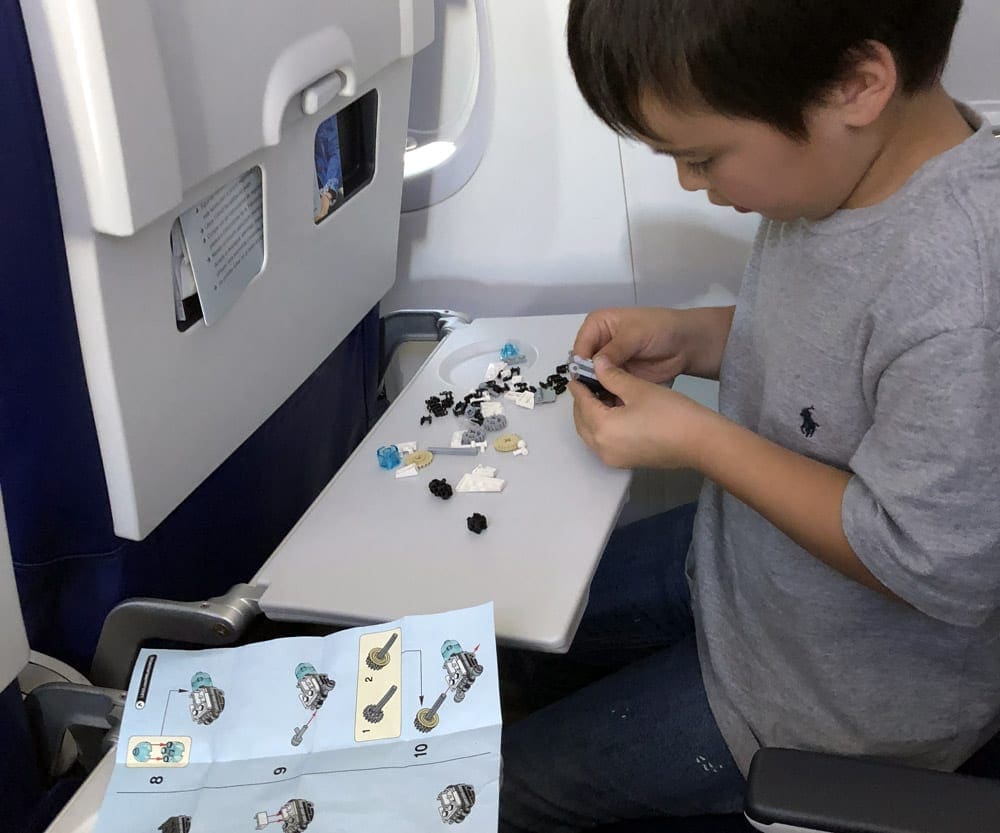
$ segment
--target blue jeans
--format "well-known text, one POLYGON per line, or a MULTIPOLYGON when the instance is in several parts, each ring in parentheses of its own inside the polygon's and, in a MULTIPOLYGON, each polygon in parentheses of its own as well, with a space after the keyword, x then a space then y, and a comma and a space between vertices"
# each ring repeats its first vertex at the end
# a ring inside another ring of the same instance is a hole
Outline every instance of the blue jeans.
POLYGON ((530 667, 530 685, 561 698, 504 729, 500 829, 504 832, 560 833, 631 820, 739 812, 746 785, 716 725, 704 691, 696 646, 690 596, 684 565, 692 534, 695 505, 690 504, 615 531, 593 579, 589 603, 569 654, 565 658, 537 655, 521 659, 530 667))

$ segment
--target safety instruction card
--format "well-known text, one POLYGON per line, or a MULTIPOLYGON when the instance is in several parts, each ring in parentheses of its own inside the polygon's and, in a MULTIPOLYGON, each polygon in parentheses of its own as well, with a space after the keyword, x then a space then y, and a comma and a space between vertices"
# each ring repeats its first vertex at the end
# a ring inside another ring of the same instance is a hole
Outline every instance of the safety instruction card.
POLYGON ((440 614, 407 617, 392 623, 348 630, 323 637, 294 637, 238 647, 197 651, 147 650, 140 652, 129 687, 114 770, 95 830, 105 833, 239 833, 264 830, 273 833, 372 833, 376 831, 443 831, 458 823, 463 831, 496 831, 498 817, 501 720, 492 604, 440 614))

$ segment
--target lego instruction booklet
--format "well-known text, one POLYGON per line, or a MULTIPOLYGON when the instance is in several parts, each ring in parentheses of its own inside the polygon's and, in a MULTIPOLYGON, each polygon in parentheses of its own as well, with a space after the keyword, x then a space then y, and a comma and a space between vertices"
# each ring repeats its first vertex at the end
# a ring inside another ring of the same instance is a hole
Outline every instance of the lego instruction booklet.
POLYGON ((128 691, 114 771, 95 828, 103 833, 238 833, 264 830, 275 833, 370 833, 374 831, 443 831, 458 823, 463 831, 496 831, 498 818, 501 720, 492 604, 447 613, 406 617, 393 623, 350 629, 324 637, 294 637, 237 647, 196 651, 142 650, 136 663, 128 691))

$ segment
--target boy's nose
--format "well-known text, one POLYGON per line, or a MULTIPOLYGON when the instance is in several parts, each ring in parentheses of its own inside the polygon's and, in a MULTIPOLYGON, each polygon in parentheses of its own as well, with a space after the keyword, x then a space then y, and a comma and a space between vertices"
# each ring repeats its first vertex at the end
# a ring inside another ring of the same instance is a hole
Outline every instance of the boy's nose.
POLYGON ((692 173, 688 167, 684 165, 681 160, 677 160, 676 164, 679 183, 684 190, 691 192, 695 192, 707 189, 707 184, 703 177, 692 173))

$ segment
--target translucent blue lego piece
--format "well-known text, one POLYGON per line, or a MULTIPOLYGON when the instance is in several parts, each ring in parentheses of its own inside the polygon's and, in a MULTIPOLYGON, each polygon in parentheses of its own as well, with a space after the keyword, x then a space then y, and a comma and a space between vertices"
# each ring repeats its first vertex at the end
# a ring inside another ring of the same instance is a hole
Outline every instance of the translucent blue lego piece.
POLYGON ((511 342, 507 342, 502 347, 500 351, 500 359, 509 364, 514 364, 525 361, 525 357, 521 353, 517 346, 511 342))
POLYGON ((446 660, 457 654, 462 653, 462 649, 460 643, 454 640, 447 640, 442 644, 441 651, 442 657, 446 660))
POLYGON ((191 686, 193 690, 212 686, 212 677, 205 672, 199 671, 192 677, 191 686))
POLYGON ((380 447, 377 451, 377 455, 380 467, 387 470, 393 469, 399 466, 401 462, 400 454, 398 448, 394 445, 380 447))

